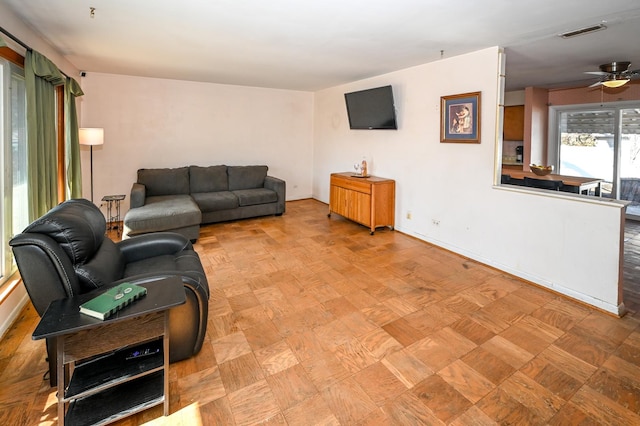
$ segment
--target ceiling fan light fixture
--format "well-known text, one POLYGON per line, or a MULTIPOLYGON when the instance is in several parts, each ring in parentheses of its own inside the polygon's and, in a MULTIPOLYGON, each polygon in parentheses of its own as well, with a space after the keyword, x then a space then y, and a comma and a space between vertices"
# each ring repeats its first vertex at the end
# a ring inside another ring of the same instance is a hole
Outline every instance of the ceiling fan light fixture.
POLYGON ((612 79, 601 82, 603 83, 601 84, 609 88, 617 88, 622 86, 626 84, 630 79, 631 78, 625 77, 615 77, 612 79))

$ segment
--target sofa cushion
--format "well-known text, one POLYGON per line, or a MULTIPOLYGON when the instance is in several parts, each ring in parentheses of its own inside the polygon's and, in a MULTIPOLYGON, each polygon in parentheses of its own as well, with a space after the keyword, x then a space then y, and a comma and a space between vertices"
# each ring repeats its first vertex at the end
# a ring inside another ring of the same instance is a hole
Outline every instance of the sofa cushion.
POLYGON ((238 197, 229 191, 219 191, 217 192, 195 193, 191 194, 191 195, 202 212, 207 212, 232 209, 239 207, 238 197))
POLYGON ((240 206, 246 206, 271 203, 278 201, 278 197, 276 192, 272 190, 263 188, 257 188, 255 189, 251 189, 237 190, 232 192, 237 196, 240 206))
POLYGON ((174 195, 170 196, 164 196, 148 197, 144 206, 129 210, 125 217, 126 226, 137 233, 163 231, 197 225, 201 224, 201 212, 194 200, 188 195, 174 195))
POLYGON ((227 165, 219 165, 217 166, 202 167, 198 166, 190 166, 189 170, 190 188, 190 193, 201 193, 221 191, 228 191, 227 165))
POLYGON ((146 197, 169 195, 189 194, 189 167, 182 167, 170 169, 169 168, 153 169, 138 169, 138 183, 145 185, 146 191, 146 197))
POLYGON ((262 188, 264 185, 264 180, 267 174, 268 168, 267 166, 229 166, 227 171, 229 179, 229 190, 232 191, 245 189, 262 188))

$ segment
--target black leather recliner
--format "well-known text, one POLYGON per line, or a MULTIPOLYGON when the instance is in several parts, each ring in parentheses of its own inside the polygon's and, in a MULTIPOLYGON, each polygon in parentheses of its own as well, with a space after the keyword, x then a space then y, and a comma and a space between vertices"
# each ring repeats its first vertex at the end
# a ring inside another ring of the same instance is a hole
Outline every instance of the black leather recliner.
MULTIPOLYGON (((172 362, 188 358, 198 353, 202 346, 207 326, 209 290, 207 280, 199 257, 188 240, 179 234, 169 232, 148 234, 115 243, 105 236, 106 222, 102 213, 93 203, 83 199, 76 199, 63 202, 29 225, 22 233, 15 236, 10 242, 21 276, 31 300, 39 315, 43 315, 51 301, 84 293, 100 288, 106 289, 124 282, 150 282, 166 276, 180 276, 184 284, 187 303, 170 310, 170 358, 172 362)), ((52 386, 56 384, 56 348, 54 339, 48 339, 47 346, 49 361, 50 382, 52 386)))

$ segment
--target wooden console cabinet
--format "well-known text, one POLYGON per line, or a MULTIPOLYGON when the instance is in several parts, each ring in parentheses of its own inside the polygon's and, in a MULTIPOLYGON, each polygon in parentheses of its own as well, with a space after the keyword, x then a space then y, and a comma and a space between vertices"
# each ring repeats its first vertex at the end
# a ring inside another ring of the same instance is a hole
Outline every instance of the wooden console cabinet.
POLYGON ((355 176, 351 173, 331 173, 330 188, 330 210, 328 216, 334 213, 361 224, 369 227, 372 235, 377 227, 387 226, 393 230, 395 218, 395 180, 372 176, 364 177, 355 176))

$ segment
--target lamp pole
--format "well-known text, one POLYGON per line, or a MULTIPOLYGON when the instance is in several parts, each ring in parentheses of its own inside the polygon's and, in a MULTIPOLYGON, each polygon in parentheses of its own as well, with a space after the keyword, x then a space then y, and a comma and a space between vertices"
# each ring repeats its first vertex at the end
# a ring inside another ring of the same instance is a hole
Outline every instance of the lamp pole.
POLYGON ((93 177, 93 145, 90 145, 90 169, 91 189, 91 202, 93 202, 93 177))

